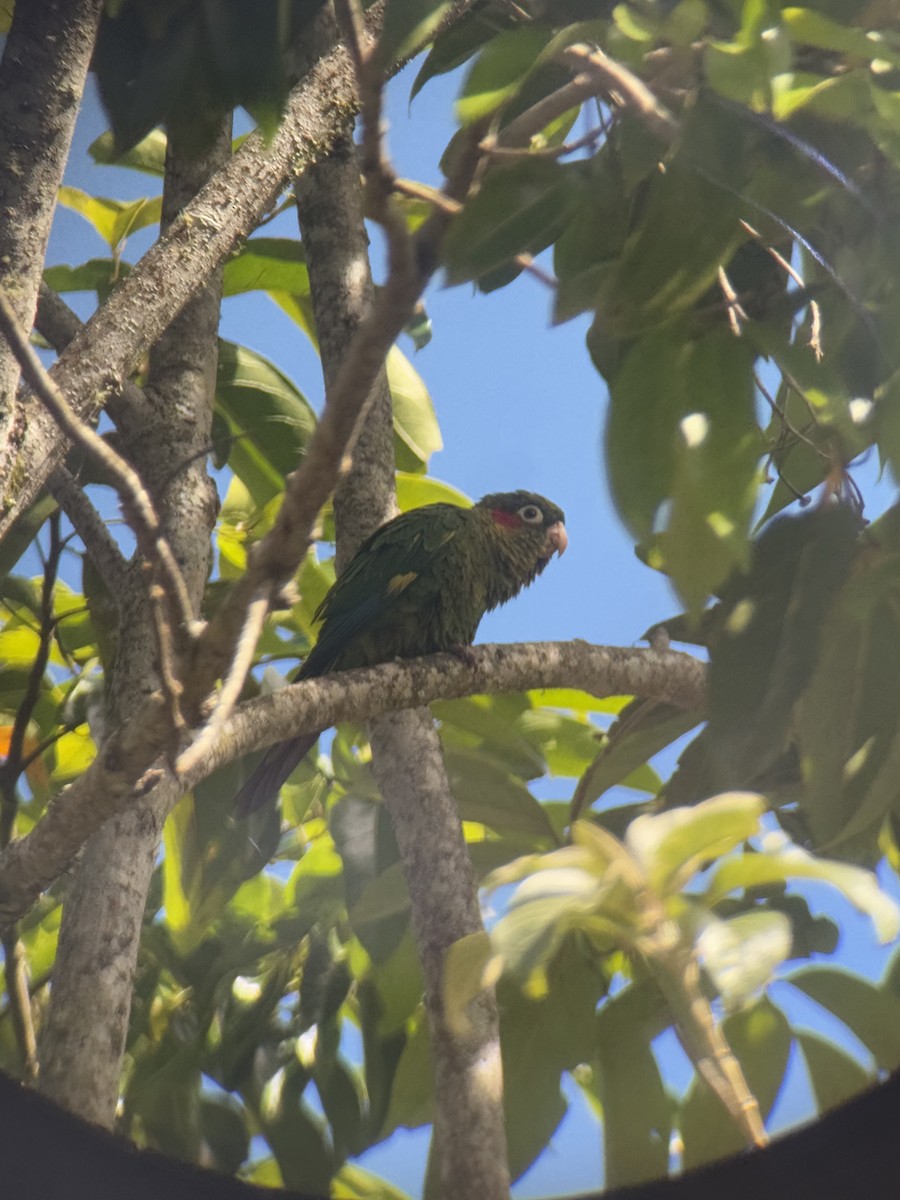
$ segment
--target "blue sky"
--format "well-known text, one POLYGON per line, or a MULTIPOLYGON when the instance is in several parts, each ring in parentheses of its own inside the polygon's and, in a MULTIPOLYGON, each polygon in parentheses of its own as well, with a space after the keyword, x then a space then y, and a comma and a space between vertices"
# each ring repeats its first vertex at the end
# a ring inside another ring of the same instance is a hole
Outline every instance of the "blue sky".
MULTIPOLYGON (((644 629, 679 609, 664 578, 640 564, 609 502, 600 445, 607 393, 584 348, 585 319, 550 328, 551 296, 541 284, 525 275, 503 290, 483 297, 467 286, 449 289, 433 284, 426 298, 434 329, 433 341, 413 359, 432 393, 446 447, 432 458, 431 472, 476 498, 485 492, 525 487, 545 494, 566 510, 570 551, 512 604, 484 619, 479 640, 538 640, 579 637, 596 643, 635 645, 644 629)), ((413 74, 409 69, 388 89, 389 144, 397 172, 433 184, 441 182, 437 162, 453 130, 452 101, 459 80, 444 77, 429 84, 409 109, 406 101, 413 74)), ((296 327, 267 299, 236 297, 223 305, 222 335, 245 344, 274 360, 319 407, 323 398, 318 359, 296 327)), ((572 1084, 566 1084, 574 1108, 539 1162, 517 1186, 517 1196, 537 1196, 598 1186, 600 1169, 599 1133, 572 1084)), ((94 193, 130 199, 156 189, 154 180, 136 173, 93 166, 85 147, 106 127, 94 97, 83 111, 66 182, 94 193)), ((839 959, 866 973, 879 975, 886 953, 876 950, 872 928, 819 886, 806 890, 813 904, 845 923, 839 959)), ((414 1193, 423 1170, 428 1137, 422 1131, 399 1135, 364 1158, 364 1163, 414 1193)), ((82 218, 60 208, 47 262, 72 264, 104 253, 103 244, 82 218)), ((797 1120, 808 1103, 802 1072, 794 1071, 776 1112, 775 1125, 797 1120)), ((858 473, 874 514, 895 498, 892 487, 876 481, 876 463, 869 462, 858 473)), ((685 1086, 690 1074, 679 1052, 667 1043, 663 1057, 676 1089, 685 1086)), ((823 1029, 821 1017, 792 997, 789 1012, 823 1029)), ((296 236, 295 218, 289 213, 265 232, 296 236)), ((135 260, 152 239, 149 230, 129 242, 127 257, 135 260)), ((83 297, 68 299, 86 317, 83 297)))

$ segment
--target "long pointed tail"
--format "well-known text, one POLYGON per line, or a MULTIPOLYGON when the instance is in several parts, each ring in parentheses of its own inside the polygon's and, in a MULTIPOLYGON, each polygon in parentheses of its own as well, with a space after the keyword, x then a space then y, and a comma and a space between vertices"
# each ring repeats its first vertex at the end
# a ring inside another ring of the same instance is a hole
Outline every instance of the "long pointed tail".
POLYGON ((275 801, 282 785, 294 769, 302 760, 313 746, 321 731, 317 731, 271 746, 235 798, 235 816, 241 820, 260 808, 275 801))

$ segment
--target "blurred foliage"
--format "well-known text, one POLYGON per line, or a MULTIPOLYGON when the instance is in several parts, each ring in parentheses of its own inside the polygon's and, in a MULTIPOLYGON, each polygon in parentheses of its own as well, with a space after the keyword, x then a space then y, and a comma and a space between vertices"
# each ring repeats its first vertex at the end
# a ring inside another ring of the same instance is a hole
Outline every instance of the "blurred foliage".
MULTIPOLYGON (((519 156, 498 158, 451 227, 443 249, 447 281, 498 290, 522 271, 516 256, 552 250, 555 321, 590 315, 587 349, 609 389, 605 460, 616 508, 649 568, 667 572, 686 611, 654 632, 703 646, 710 659, 709 717, 631 698, 596 699, 568 690, 445 702, 433 706, 478 878, 495 887, 490 938, 460 945, 447 970, 446 997, 460 1023, 484 971, 498 973, 510 1156, 517 1176, 541 1154, 567 1110, 561 1081, 569 1073, 597 1116, 608 1183, 627 1184, 668 1171, 673 1132, 688 1166, 735 1149, 735 1126, 699 1074, 682 1097, 667 1083, 659 1038, 690 1025, 682 968, 686 957, 701 963, 702 1004, 722 1029, 765 1115, 799 1051, 820 1112, 900 1063, 900 958, 876 984, 824 963, 839 935, 797 881, 824 882, 870 918, 881 941, 896 934, 897 913, 864 866, 900 864, 900 507, 866 525, 852 468, 873 447, 895 478, 900 470, 900 245, 900 27, 892 4, 843 0, 805 9, 766 0, 522 0, 518 6, 483 0, 435 37, 449 6, 436 0, 388 0, 381 56, 386 67, 433 38, 412 86, 414 98, 438 75, 464 67, 456 115, 461 126, 489 115, 497 132, 566 81, 558 54, 575 43, 598 47, 640 77, 673 116, 673 137, 661 142, 634 113, 603 99, 556 117, 519 156), (846 1025, 869 1057, 791 1023, 775 1001, 787 985, 846 1025), (700 725, 665 781, 650 760, 700 725)), ((392 1194, 350 1159, 394 1133, 432 1120, 431 1063, 405 885, 360 728, 342 727, 325 754, 304 761, 283 791, 281 809, 235 827, 228 816, 247 764, 230 765, 181 800, 169 819, 145 920, 123 1082, 122 1129, 141 1142, 266 1183, 359 1196, 392 1194)), ((122 0, 110 4, 95 65, 113 129, 90 148, 95 159, 160 176, 166 144, 158 125, 186 123, 199 145, 222 110, 243 103, 270 134, 286 101, 288 45, 318 3, 259 3, 249 23, 230 0, 122 0)), ((115 669, 115 606, 86 561, 81 585, 52 578, 50 635, 42 634, 42 581, 16 571, 27 548, 45 544, 54 502, 39 498, 0 549, 0 747, 8 751, 15 716, 34 691, 22 746, 15 831, 27 832, 61 788, 90 762, 105 673, 115 669), (48 665, 33 678, 43 637, 48 665)), ((224 485, 205 609, 211 612, 275 517, 287 472, 302 458, 317 419, 300 386, 250 347, 221 341, 211 457, 224 485)), ((389 358, 400 506, 467 499, 427 472, 441 432, 424 382, 398 348, 389 358)), ((109 298, 128 269, 128 236, 159 219, 158 196, 126 202, 66 188, 59 199, 91 224, 104 244, 102 257, 46 270, 51 287, 109 298)), ((224 266, 225 298, 254 292, 316 344, 308 275, 299 242, 258 232, 224 266)), ((267 618, 248 692, 274 687, 315 638, 314 611, 333 578, 328 510, 288 606, 267 618)), ((53 888, 20 927, 38 1012, 55 956, 61 895, 53 888)), ((15 1073, 19 1063, 9 1008, 0 1006, 0 1066, 15 1073)), ((424 217, 418 201, 403 208, 412 228, 424 217)))

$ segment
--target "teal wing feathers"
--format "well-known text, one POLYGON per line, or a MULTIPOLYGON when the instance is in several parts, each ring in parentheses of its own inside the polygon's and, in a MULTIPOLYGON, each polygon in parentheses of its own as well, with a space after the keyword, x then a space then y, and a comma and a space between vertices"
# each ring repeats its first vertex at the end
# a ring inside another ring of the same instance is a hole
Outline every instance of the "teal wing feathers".
POLYGON ((444 575, 440 563, 453 553, 454 544, 469 518, 468 510, 447 504, 436 504, 404 513, 379 529, 364 542, 342 575, 326 596, 315 616, 323 620, 317 643, 299 670, 297 678, 311 677, 327 672, 338 664, 342 654, 374 630, 384 625, 386 643, 390 642, 389 626, 392 614, 398 615, 402 600, 411 589, 416 598, 415 607, 421 607, 431 589, 440 587, 444 575))

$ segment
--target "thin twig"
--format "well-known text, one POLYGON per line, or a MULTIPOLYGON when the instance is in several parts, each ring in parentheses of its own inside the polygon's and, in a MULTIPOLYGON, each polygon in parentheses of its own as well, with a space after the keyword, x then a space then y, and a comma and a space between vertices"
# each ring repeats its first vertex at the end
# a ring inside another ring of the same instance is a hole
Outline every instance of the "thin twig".
POLYGON ((114 600, 121 594, 127 570, 126 561, 103 519, 85 492, 67 468, 59 466, 48 479, 48 489, 60 505, 74 528, 104 583, 114 600))
POLYGON ((28 728, 41 694, 44 676, 50 656, 55 624, 54 609, 54 592, 63 545, 60 533, 60 514, 56 510, 49 519, 49 546, 44 565, 38 633, 38 645, 23 696, 14 720, 5 761, 0 767, 0 848, 4 848, 12 838, 17 808, 16 785, 21 774, 24 745, 28 728))
POLYGON ((30 996, 27 956, 23 942, 17 935, 14 927, 4 927, 0 933, 4 955, 5 977, 9 1013, 21 1057, 24 1077, 29 1083, 37 1080, 39 1064, 35 1031, 30 996))
MULTIPOLYGON (((15 716, 6 759, 0 768, 0 849, 5 849, 13 837, 18 806, 16 787, 19 778, 32 758, 26 759, 23 752, 27 730, 40 697, 56 624, 54 613, 54 593, 64 542, 60 535, 60 515, 58 510, 48 519, 50 542, 44 565, 41 598, 39 642, 22 701, 15 716)), ((28 967, 25 949, 13 925, 2 927, 1 935, 10 1015, 26 1078, 35 1080, 38 1070, 37 1046, 28 985, 28 967)))
POLYGON ((166 614, 166 590, 159 581, 154 565, 145 562, 145 569, 149 576, 148 596, 152 627, 156 644, 160 684, 165 703, 168 727, 168 734, 166 750, 169 765, 173 766, 181 737, 187 727, 182 710, 181 700, 183 693, 183 685, 178 677, 176 652, 173 644, 172 629, 166 614))
POLYGON ((748 319, 746 313, 740 304, 737 294, 730 282, 724 268, 720 266, 718 272, 718 280, 720 288, 727 302, 727 313, 732 332, 737 338, 742 334, 740 321, 748 319))
POLYGON ((176 772, 182 777, 202 760, 217 741, 240 696, 247 675, 252 665, 257 642, 262 632, 269 609, 269 588, 260 588, 248 606, 244 625, 238 639, 233 660, 216 701, 212 714, 198 737, 176 762, 176 772))
POLYGON ((600 49, 577 43, 560 52, 558 59, 578 71, 592 73, 612 99, 622 107, 632 112, 667 145, 671 145, 679 131, 679 124, 669 111, 660 103, 644 82, 624 66, 608 56, 600 49))
MULTIPOLYGON (((416 199, 422 199, 428 201, 441 211, 451 216, 458 214, 464 206, 441 191, 416 182, 397 178, 394 183, 394 189, 397 193, 416 199)), ((520 253, 511 257, 511 261, 525 271, 531 274, 547 287, 554 289, 558 286, 556 279, 536 264, 532 256, 526 253, 520 253)))
POLYGON ((166 598, 176 627, 184 637, 190 637, 193 623, 193 614, 185 583, 171 548, 163 535, 154 505, 139 476, 125 460, 87 424, 80 420, 45 369, 31 346, 5 293, 0 290, 0 328, 18 361, 24 377, 65 434, 94 457, 110 475, 119 493, 126 518, 133 529, 143 556, 156 566, 165 585, 166 598))
MULTIPOLYGON (((740 223, 745 230, 764 247, 773 259, 800 288, 806 288, 806 283, 789 261, 763 239, 761 234, 751 225, 747 221, 742 219, 740 223)), ((821 360, 822 356, 821 337, 821 314, 820 307, 814 299, 809 299, 810 317, 810 332, 808 344, 813 351, 817 361, 821 360)))
POLYGON ((607 130, 601 126, 596 126, 573 142, 565 142, 558 145, 520 147, 504 144, 497 138, 483 140, 480 147, 484 153, 493 158, 520 160, 526 158, 558 159, 575 153, 589 146, 593 146, 605 136, 607 130))
POLYGON ((532 138, 553 121, 590 99, 596 97, 600 89, 596 75, 586 72, 579 72, 573 79, 554 92, 543 98, 514 118, 498 132, 494 138, 485 139, 482 145, 485 150, 493 150, 499 147, 526 147, 532 138))

